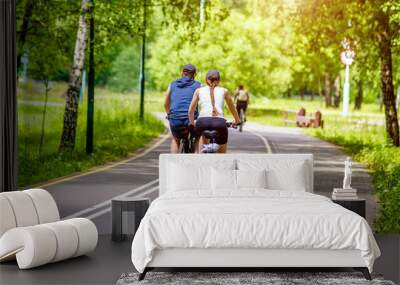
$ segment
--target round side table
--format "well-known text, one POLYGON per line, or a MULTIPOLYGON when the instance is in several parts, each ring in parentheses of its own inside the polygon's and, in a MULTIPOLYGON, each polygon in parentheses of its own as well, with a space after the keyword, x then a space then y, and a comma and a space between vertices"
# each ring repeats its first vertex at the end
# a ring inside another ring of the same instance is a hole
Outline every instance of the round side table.
POLYGON ((138 228, 142 219, 144 216, 150 204, 150 200, 146 198, 125 197, 123 198, 112 199, 112 241, 124 241, 127 235, 134 235, 138 228))

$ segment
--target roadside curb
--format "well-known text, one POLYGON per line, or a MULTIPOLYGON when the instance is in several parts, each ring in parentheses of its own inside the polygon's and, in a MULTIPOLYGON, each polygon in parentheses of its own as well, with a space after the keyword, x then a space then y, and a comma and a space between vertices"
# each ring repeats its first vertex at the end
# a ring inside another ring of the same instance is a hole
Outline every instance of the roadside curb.
POLYGON ((59 183, 71 180, 77 178, 85 176, 106 170, 139 158, 150 152, 160 145, 169 137, 169 133, 168 129, 165 129, 164 132, 143 147, 142 147, 131 153, 125 158, 121 160, 110 162, 106 164, 101 165, 90 168, 81 172, 77 172, 64 176, 58 178, 52 179, 48 181, 27 186, 21 187, 20 190, 23 190, 33 188, 40 188, 58 184, 59 183))

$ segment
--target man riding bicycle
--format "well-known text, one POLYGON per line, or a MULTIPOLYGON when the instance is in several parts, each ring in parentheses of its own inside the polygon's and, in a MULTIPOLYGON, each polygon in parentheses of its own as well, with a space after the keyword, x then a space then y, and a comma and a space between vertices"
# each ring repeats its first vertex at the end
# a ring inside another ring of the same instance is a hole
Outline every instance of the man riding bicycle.
POLYGON ((244 89, 243 85, 239 85, 238 89, 235 91, 236 109, 239 115, 241 114, 241 110, 243 110, 243 120, 246 121, 246 113, 250 98, 248 91, 245 89, 244 89))
MULTIPOLYGON (((180 145, 180 140, 184 138, 188 135, 188 129, 189 123, 188 112, 195 90, 202 86, 198 81, 194 80, 196 72, 195 66, 191 64, 187 64, 182 69, 182 77, 172 82, 168 87, 165 98, 165 111, 167 112, 171 131, 173 138, 172 138, 170 147, 171 153, 178 153, 180 145)), ((195 117, 197 118, 197 109, 196 107, 195 117)))

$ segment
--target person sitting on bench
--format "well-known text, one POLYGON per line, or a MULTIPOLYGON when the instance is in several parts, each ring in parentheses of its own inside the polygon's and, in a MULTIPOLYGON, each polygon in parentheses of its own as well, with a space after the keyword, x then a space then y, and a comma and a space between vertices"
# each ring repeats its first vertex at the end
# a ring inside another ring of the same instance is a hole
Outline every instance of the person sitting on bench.
POLYGON ((306 109, 303 107, 302 106, 298 112, 297 111, 296 118, 296 125, 299 127, 305 127, 307 126, 306 117, 306 109))

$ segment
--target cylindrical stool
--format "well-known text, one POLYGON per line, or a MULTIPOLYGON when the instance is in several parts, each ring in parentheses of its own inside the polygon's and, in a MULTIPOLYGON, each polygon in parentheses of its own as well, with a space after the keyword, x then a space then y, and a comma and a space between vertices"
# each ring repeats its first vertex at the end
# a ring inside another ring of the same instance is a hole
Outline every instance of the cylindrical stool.
POLYGON ((112 241, 123 241, 127 235, 134 235, 136 231, 150 204, 150 200, 147 198, 124 197, 126 198, 118 198, 112 200, 112 241))

